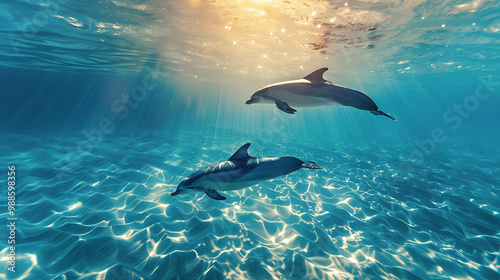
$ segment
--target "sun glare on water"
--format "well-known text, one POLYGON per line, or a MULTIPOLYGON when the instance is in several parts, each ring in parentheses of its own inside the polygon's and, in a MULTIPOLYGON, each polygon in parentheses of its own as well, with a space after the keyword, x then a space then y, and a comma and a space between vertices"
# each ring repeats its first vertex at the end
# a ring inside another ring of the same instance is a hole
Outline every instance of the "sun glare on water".
POLYGON ((178 69, 190 76, 196 76, 202 79, 213 73, 226 73, 230 75, 243 75, 254 74, 262 78, 281 77, 293 72, 302 73, 301 65, 308 65, 307 69, 313 69, 324 66, 326 61, 332 61, 331 57, 342 56, 346 48, 365 48, 374 44, 377 37, 372 34, 378 25, 386 20, 386 15, 377 11, 369 11, 339 3, 320 1, 305 2, 301 1, 243 0, 236 1, 226 0, 206 1, 190 0, 174 4, 170 9, 181 12, 169 14, 168 20, 173 28, 172 34, 177 35, 171 40, 167 40, 164 45, 164 59, 173 64, 179 65, 178 69))

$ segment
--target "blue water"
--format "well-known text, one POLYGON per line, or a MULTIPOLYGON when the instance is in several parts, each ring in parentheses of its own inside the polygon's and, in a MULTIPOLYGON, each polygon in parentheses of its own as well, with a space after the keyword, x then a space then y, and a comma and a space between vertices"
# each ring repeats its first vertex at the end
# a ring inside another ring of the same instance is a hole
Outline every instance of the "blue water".
POLYGON ((0 279, 439 279, 500 279, 500 94, 500 4, 495 1, 401 1, 397 3, 374 1, 206 1, 10 1, 0 3, 0 152, 2 192, 0 203, 0 279), (219 202, 199 193, 170 197, 181 180, 197 170, 228 159, 242 144, 250 142, 249 155, 262 157, 291 156, 317 162, 321 170, 304 169, 237 191, 221 192, 227 199, 219 202), (366 92, 383 111, 395 117, 398 122, 348 107, 299 108, 295 115, 287 115, 271 105, 244 105, 254 91, 268 84, 300 78, 321 67, 329 67, 325 79, 366 92), (15 214, 8 214, 8 165, 16 168, 15 214), (8 218, 15 218, 15 272, 10 271, 10 252, 8 218))

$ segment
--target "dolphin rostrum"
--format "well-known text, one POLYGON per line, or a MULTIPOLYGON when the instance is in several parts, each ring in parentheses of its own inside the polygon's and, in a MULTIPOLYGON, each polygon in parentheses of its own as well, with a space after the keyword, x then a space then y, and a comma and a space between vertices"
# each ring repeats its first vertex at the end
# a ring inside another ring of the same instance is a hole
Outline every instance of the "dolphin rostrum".
POLYGON ((394 120, 394 118, 383 112, 379 109, 373 100, 362 92, 338 85, 325 80, 322 75, 329 68, 322 68, 313 72, 302 79, 283 82, 269 85, 255 92, 245 104, 264 103, 272 103, 276 104, 277 108, 286 113, 293 114, 297 111, 292 107, 315 107, 333 105, 339 105, 350 106, 362 110, 366 110, 375 115, 383 115, 394 120))
POLYGON ((175 196, 183 193, 189 190, 201 191, 211 198, 218 200, 223 200, 227 198, 218 193, 218 191, 230 191, 242 189, 257 184, 262 181, 291 173, 301 168, 316 169, 322 169, 315 162, 311 161, 304 162, 294 157, 277 157, 269 158, 249 156, 247 150, 251 144, 247 143, 241 147, 226 161, 212 165, 201 170, 197 171, 181 181, 176 190, 170 196, 175 196))

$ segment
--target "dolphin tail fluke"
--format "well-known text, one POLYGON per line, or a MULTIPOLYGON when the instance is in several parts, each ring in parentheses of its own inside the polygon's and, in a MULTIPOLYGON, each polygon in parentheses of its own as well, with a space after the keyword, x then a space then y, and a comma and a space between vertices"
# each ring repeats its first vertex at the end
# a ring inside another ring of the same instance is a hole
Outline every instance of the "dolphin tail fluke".
POLYGON ((314 161, 306 161, 308 162, 305 162, 301 165, 305 168, 312 169, 322 169, 321 167, 317 165, 314 161))
POLYGON ((387 117, 395 121, 397 120, 384 112, 378 109, 377 111, 371 111, 372 114, 377 115, 382 115, 387 117))
POLYGON ((205 190, 205 194, 211 198, 217 200, 225 200, 226 198, 219 194, 216 190, 208 189, 209 190, 205 190))

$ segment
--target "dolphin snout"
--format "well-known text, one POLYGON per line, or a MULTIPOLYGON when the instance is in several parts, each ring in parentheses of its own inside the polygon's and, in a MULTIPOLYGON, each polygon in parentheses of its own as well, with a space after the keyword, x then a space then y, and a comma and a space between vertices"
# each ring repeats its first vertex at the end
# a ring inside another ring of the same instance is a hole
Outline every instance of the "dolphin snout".
POLYGON ((171 196, 176 196, 184 192, 184 190, 180 189, 178 189, 172 193, 171 192, 171 196))
POLYGON ((246 104, 249 105, 254 103, 257 101, 254 99, 248 99, 250 100, 246 101, 246 104))

